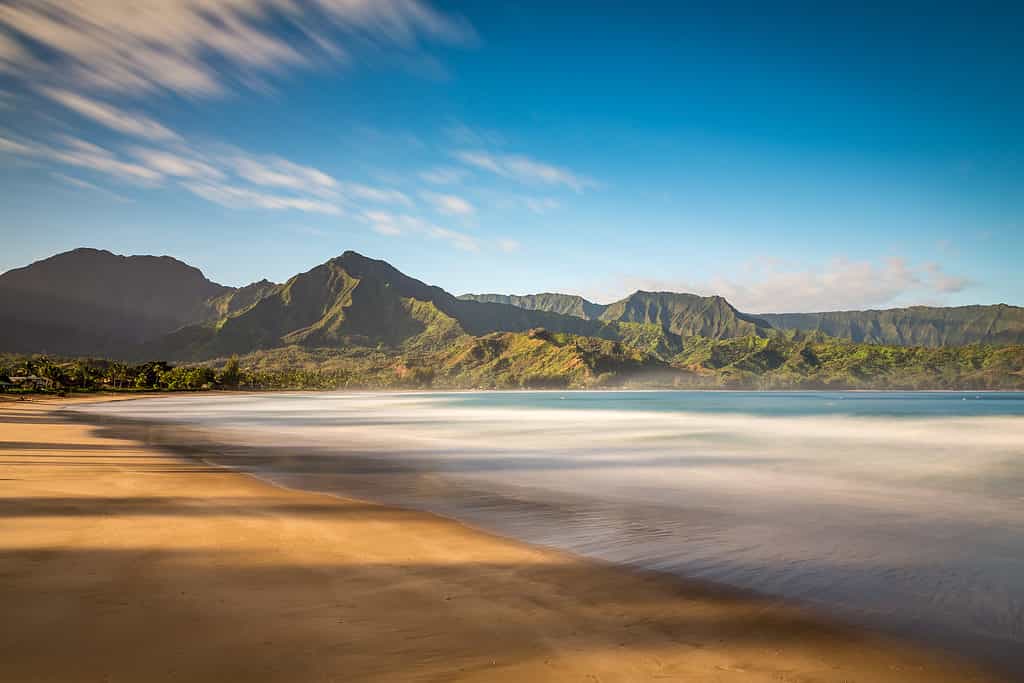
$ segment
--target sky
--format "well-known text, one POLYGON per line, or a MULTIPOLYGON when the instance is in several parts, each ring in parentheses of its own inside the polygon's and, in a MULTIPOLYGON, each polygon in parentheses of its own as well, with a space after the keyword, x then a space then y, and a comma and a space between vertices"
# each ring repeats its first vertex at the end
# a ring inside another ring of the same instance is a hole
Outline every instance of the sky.
POLYGON ((0 272, 83 245, 125 254, 169 254, 198 267, 213 281, 236 286, 264 278, 280 282, 349 249, 390 262, 406 273, 455 293, 561 291, 606 303, 639 289, 719 294, 751 313, 1005 302, 1024 306, 1024 4, 959 3, 959 8, 920 3, 622 3, 387 0, 152 0, 127 7, 121 0, 24 0, 0 4, 0 272))

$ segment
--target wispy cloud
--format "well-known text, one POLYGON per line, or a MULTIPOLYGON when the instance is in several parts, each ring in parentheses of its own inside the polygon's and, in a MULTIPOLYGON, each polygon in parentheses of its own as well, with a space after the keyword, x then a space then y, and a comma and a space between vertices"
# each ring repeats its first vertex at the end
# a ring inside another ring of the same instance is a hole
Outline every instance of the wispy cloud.
POLYGON ((475 213, 474 206, 464 199, 455 195, 447 194, 441 194, 429 192, 424 192, 420 194, 435 210, 442 214, 446 215, 466 217, 475 213))
POLYGON ((525 209, 535 214, 542 215, 561 207, 561 202, 553 198, 547 197, 536 197, 512 194, 492 193, 491 202, 494 207, 504 210, 519 209, 525 209))
POLYGON ((53 146, 32 141, 18 141, 0 137, 0 151, 22 156, 54 161, 63 164, 85 168, 121 179, 137 183, 150 184, 158 182, 163 179, 163 174, 146 166, 127 161, 119 157, 109 150, 86 141, 68 136, 61 136, 61 146, 53 146))
POLYGON ((131 200, 112 191, 81 179, 61 173, 55 172, 50 174, 55 178, 69 185, 79 188, 97 192, 117 201, 126 203, 131 201, 131 200))
POLYGON ((156 140, 173 140, 181 138, 178 134, 152 119, 139 114, 126 112, 110 105, 93 100, 66 90, 47 87, 43 87, 39 89, 44 95, 83 116, 91 119, 107 127, 125 134, 156 140))
POLYGON ((465 164, 511 179, 528 184, 562 185, 578 192, 596 186, 597 182, 566 169, 521 155, 494 154, 486 151, 461 150, 454 153, 455 158, 465 164))
POLYGON ((740 310, 750 313, 808 312, 834 310, 854 310, 940 302, 945 295, 958 292, 971 284, 968 280, 946 274, 938 264, 913 265, 904 259, 894 257, 881 262, 858 261, 836 258, 819 267, 793 267, 785 262, 769 259, 761 259, 749 264, 743 277, 730 278, 718 277, 703 281, 626 277, 611 288, 599 287, 590 292, 599 301, 617 299, 637 289, 660 291, 690 292, 703 295, 721 295, 740 310))
POLYGON ((128 151, 145 166, 162 174, 173 177, 180 178, 219 179, 224 177, 225 173, 206 162, 193 157, 161 150, 141 147, 133 147, 128 151))
POLYGON ((124 156, 81 139, 61 136, 59 145, 0 137, 0 153, 84 168, 137 184, 157 185, 169 179, 178 181, 183 188, 198 196, 226 207, 246 209, 258 208, 272 210, 290 209, 335 215, 342 214, 342 204, 360 201, 410 206, 413 200, 398 190, 340 181, 319 169, 274 156, 253 155, 238 149, 213 146, 214 151, 203 154, 183 140, 173 141, 168 147, 129 145, 124 156))
POLYGON ((405 206, 411 206, 412 202, 408 196, 400 191, 388 188, 374 187, 356 183, 344 183, 342 186, 343 193, 349 197, 355 199, 379 203, 392 204, 397 204, 405 206))
POLYGON ((423 40, 462 45, 475 41, 473 29, 461 18, 444 14, 417 0, 319 0, 309 3, 279 0, 171 0, 133 5, 128 11, 120 0, 69 2, 62 0, 37 0, 32 3, 0 4, 0 57, 2 68, 29 81, 72 83, 115 91, 135 93, 161 89, 191 96, 211 96, 230 90, 232 85, 264 85, 267 78, 298 67, 309 67, 323 61, 350 62, 354 56, 350 46, 365 45, 409 55, 419 52, 423 40), (288 31, 275 30, 274 22, 288 24, 288 31), (36 44, 46 49, 37 54, 36 44))
POLYGON ((309 192, 313 194, 328 195, 333 194, 338 187, 338 181, 328 174, 313 167, 305 166, 277 157, 260 158, 242 154, 231 157, 230 161, 238 175, 255 185, 284 188, 292 190, 309 192))
POLYGON ((342 213, 340 207, 330 202, 307 198, 272 194, 235 186, 214 182, 190 181, 181 183, 183 187, 200 197, 229 208, 244 209, 291 210, 337 215, 342 213))
POLYGON ((456 248, 463 251, 476 252, 480 250, 480 248, 478 240, 466 234, 437 226, 429 226, 426 232, 427 236, 434 239, 438 239, 446 241, 450 243, 456 248))
POLYGON ((371 229, 380 234, 388 236, 395 236, 408 233, 421 235, 430 239, 442 240, 447 242, 457 249, 464 251, 475 252, 480 250, 480 241, 470 235, 436 225, 411 214, 397 214, 380 211, 368 211, 363 213, 362 218, 371 225, 371 229))
POLYGON ((438 166, 419 173, 419 178, 426 182, 437 185, 450 185, 459 183, 467 175, 467 171, 464 169, 443 166, 438 166))

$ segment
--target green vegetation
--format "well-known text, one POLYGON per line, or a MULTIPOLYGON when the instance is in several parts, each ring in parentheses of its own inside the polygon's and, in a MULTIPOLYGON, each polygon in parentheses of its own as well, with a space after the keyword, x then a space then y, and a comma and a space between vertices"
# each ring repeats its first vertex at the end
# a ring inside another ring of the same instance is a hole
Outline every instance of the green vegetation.
POLYGON ((940 348, 861 344, 817 334, 788 333, 766 338, 747 337, 721 340, 694 338, 687 340, 683 351, 670 359, 673 366, 687 368, 700 375, 711 378, 720 386, 768 389, 1024 389, 1024 345, 994 346, 990 344, 940 348))
POLYGON ((919 306, 881 310, 749 315, 738 312, 721 297, 702 297, 690 294, 638 291, 622 300, 608 305, 596 304, 574 295, 549 293, 517 296, 493 294, 465 294, 460 299, 504 303, 527 309, 552 312, 611 323, 631 322, 658 325, 669 335, 723 338, 752 335, 763 336, 779 331, 821 332, 829 336, 855 342, 903 346, 959 346, 979 343, 992 344, 1024 344, 1024 308, 1002 304, 953 307, 933 307, 919 306))
POLYGON ((760 316, 775 328, 805 331, 818 331, 830 336, 857 342, 909 346, 957 346, 975 343, 1004 344, 1024 344, 1024 309, 1003 304, 987 306, 935 307, 918 306, 877 311, 841 311, 821 313, 773 314, 760 316))
MULTIPOLYGON (((667 358, 654 350, 616 341, 537 329, 522 333, 494 333, 480 336, 460 335, 441 345, 421 344, 402 348, 386 347, 308 348, 296 345, 257 351, 238 357, 174 366, 161 361, 132 365, 97 359, 57 360, 40 357, 0 357, 0 380, 7 391, 125 391, 148 390, 189 391, 215 389, 269 390, 276 389, 462 389, 656 387, 671 388, 804 389, 1024 389, 1024 346, 977 345, 949 348, 907 347, 858 344, 814 334, 791 333, 767 338, 752 336, 719 340, 702 337, 686 338, 682 350, 667 358)), ((648 343, 649 328, 639 327, 638 341, 648 343)))

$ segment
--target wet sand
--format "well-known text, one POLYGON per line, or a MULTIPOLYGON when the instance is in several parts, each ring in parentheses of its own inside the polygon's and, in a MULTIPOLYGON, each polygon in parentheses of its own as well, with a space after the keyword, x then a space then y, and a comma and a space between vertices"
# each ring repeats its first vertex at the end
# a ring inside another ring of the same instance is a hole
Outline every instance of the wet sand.
POLYGON ((0 681, 266 680, 271 681, 403 681, 408 680, 549 681, 992 681, 963 662, 832 623, 789 605, 693 582, 628 571, 502 539, 438 517, 305 492, 291 491, 198 460, 173 457, 135 442, 100 435, 94 428, 67 420, 55 410, 70 401, 0 402, 0 661, 0 681))

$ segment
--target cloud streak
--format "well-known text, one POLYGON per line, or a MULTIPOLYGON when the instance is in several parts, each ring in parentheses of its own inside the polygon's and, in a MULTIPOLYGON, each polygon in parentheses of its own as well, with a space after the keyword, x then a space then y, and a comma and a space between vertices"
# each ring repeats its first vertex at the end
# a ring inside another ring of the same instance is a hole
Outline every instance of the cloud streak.
POLYGON ((341 215, 341 209, 335 204, 315 199, 273 194, 220 183, 188 181, 181 184, 186 189, 200 197, 229 208, 238 209, 294 210, 332 215, 341 215))
POLYGON ((461 150, 454 153, 455 158, 467 165, 483 170, 526 184, 558 185, 567 187, 579 193, 596 186, 596 182, 567 169, 543 162, 521 155, 494 154, 486 151, 468 150, 461 150))
POLYGON ((239 153, 228 161, 239 176, 256 185, 289 189, 295 191, 302 191, 321 196, 328 196, 334 194, 338 187, 338 181, 328 174, 313 167, 305 166, 277 157, 260 158, 239 153))
POLYGON ((478 252, 480 248, 479 240, 469 235, 433 224, 416 216, 408 214, 397 214, 381 211, 365 211, 362 216, 363 220, 369 223, 373 231, 386 236, 396 236, 406 234, 416 234, 430 239, 448 242, 453 247, 462 251, 473 252, 478 252))
POLYGON ((167 0, 125 7, 121 0, 36 0, 32 2, 0 5, 0 67, 31 82, 78 83, 89 87, 134 94, 162 90, 195 97, 217 96, 237 85, 257 85, 288 70, 326 62, 352 62, 354 46, 367 45, 413 55, 424 41, 452 44, 472 44, 476 35, 465 20, 438 12, 419 0, 316 0, 306 3, 283 0, 167 0), (37 54, 35 44, 46 48, 37 54))
POLYGON ((117 201, 126 203, 131 201, 131 200, 107 189, 81 179, 61 173, 55 172, 51 173, 51 176, 67 184, 75 187, 100 193, 117 201))
POLYGON ((128 113, 110 105, 99 102, 66 90, 44 87, 39 90, 44 95, 83 116, 122 133, 154 140, 175 140, 181 138, 176 133, 150 118, 138 114, 128 113))
POLYGON ((24 157, 53 161, 63 164, 85 168, 112 176, 121 180, 144 184, 155 184, 162 180, 163 174, 146 166, 124 160, 105 148, 74 137, 62 136, 62 146, 58 147, 32 141, 19 141, 0 137, 0 151, 24 157))
POLYGON ((434 193, 430 192, 424 192, 420 195, 439 213, 450 216, 468 217, 475 213, 475 208, 469 202, 462 198, 455 195, 434 193))

